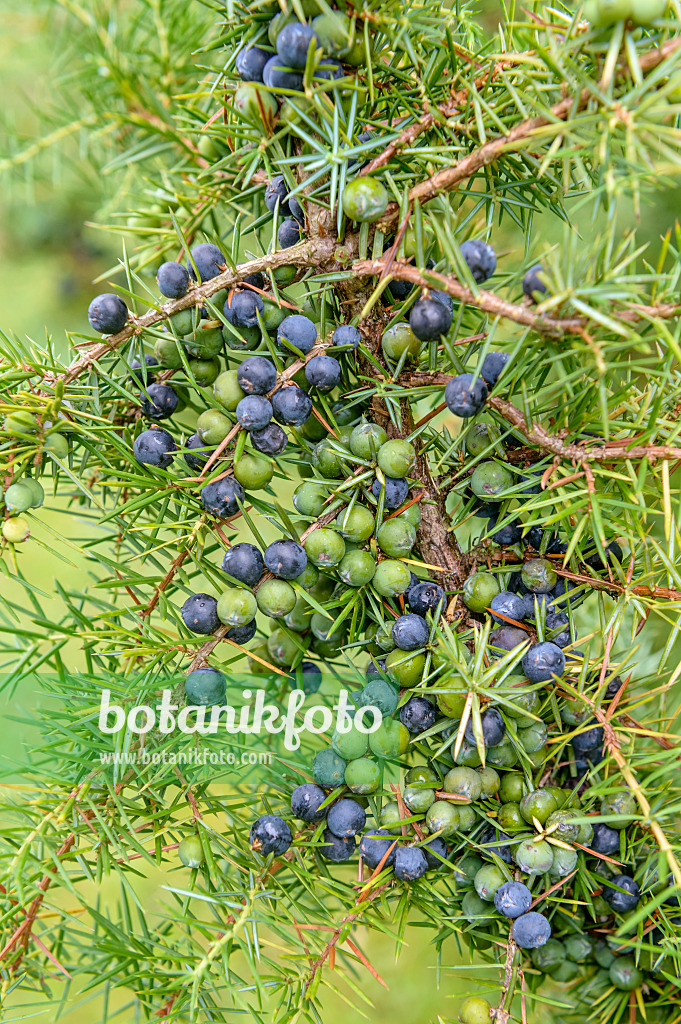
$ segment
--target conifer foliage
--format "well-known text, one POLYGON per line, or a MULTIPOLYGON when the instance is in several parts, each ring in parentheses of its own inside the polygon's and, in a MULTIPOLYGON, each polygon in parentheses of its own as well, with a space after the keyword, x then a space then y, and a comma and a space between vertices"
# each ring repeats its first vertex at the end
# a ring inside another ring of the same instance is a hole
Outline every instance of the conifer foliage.
POLYGON ((111 988, 122 991, 130 1020, 227 1021, 235 1011, 274 1021, 323 1020, 327 992, 367 1001, 381 979, 356 934, 362 926, 402 944, 411 925, 431 930, 438 971, 458 970, 468 954, 470 990, 457 1009, 462 1024, 535 1020, 675 1021, 679 1008, 679 755, 674 729, 681 575, 678 570, 681 377, 679 230, 647 242, 622 226, 621 209, 630 203, 638 220, 667 194, 681 167, 681 9, 675 0, 588 0, 584 6, 509 8, 493 34, 469 5, 311 0, 154 4, 139 1, 120 26, 82 11, 74 28, 105 75, 100 97, 88 72, 66 83, 80 120, 118 151, 91 149, 90 160, 136 181, 120 266, 105 269, 88 311, 90 334, 69 335, 70 352, 3 334, 0 399, 3 478, 2 570, 25 601, 6 601, 0 628, 9 690, 38 677, 52 698, 20 787, 6 795, 1 869, 3 990, 55 1001, 95 993, 93 1020, 108 1021, 111 988), (181 752, 225 753, 225 732, 141 731, 130 717, 118 732, 101 731, 101 694, 124 710, 157 703, 166 689, 187 723, 233 701, 241 684, 283 708, 294 688, 331 704, 347 688, 354 726, 306 738, 250 771, 249 760, 177 766, 181 752), (47 529, 58 557, 86 556, 81 586, 31 578, 21 561, 47 529), (140 880, 161 873, 169 902, 149 921, 140 880), (376 708, 382 720, 373 732, 359 726, 376 708))

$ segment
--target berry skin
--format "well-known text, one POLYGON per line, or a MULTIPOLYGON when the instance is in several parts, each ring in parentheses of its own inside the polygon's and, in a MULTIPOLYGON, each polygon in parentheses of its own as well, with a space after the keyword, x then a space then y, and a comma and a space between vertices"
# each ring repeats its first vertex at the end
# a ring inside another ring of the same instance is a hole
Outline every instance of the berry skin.
POLYGON ((542 824, 546 823, 551 814, 557 811, 558 805, 556 798, 553 793, 546 789, 540 788, 529 793, 522 797, 520 804, 520 811, 525 821, 531 824, 535 817, 542 824))
POLYGON ((320 852, 325 859, 333 863, 340 863, 349 860, 352 856, 355 850, 355 840, 354 836, 344 837, 345 838, 335 836, 328 828, 323 833, 322 845, 318 848, 320 852))
MULTIPOLYGON (((150 465, 165 469, 172 463, 174 454, 177 450, 174 439, 167 431, 161 428, 152 428, 145 431, 136 438, 134 444, 134 454, 136 461, 142 465, 150 465)), ((9 487, 5 499, 9 509, 8 497, 11 487, 9 487)))
POLYGON ((322 60, 315 70, 314 77, 325 81, 332 81, 340 79, 344 77, 345 73, 341 63, 333 59, 327 57, 322 60))
POLYGON ((495 891, 507 880, 505 875, 500 868, 493 864, 486 864, 476 872, 474 880, 474 887, 479 897, 486 902, 493 902, 495 891))
POLYGON ((472 801, 476 801, 480 798, 482 790, 482 782, 479 774, 472 769, 464 766, 458 766, 451 769, 445 777, 443 787, 446 792, 465 797, 472 801))
POLYGON ((383 333, 381 344, 383 353, 388 360, 397 363, 405 354, 405 362, 415 361, 420 353, 421 343, 412 330, 409 324, 404 322, 398 322, 390 327, 383 333))
POLYGON ((105 293, 93 299, 88 308, 88 320, 93 329, 102 334, 112 335, 122 331, 126 324, 128 316, 128 308, 120 297, 111 293, 105 293))
POLYGON ((412 331, 420 341, 432 341, 437 340, 448 333, 452 323, 452 315, 450 310, 441 302, 433 298, 425 298, 416 302, 411 311, 409 323, 412 331))
POLYGON ((601 726, 595 726, 574 736, 571 742, 576 753, 585 755, 594 750, 602 748, 604 734, 601 726))
POLYGON ((618 957, 612 964, 609 969, 609 978, 613 985, 618 989, 624 991, 630 991, 640 986, 644 979, 643 974, 636 965, 635 960, 631 957, 618 957))
POLYGON ((488 449, 494 442, 498 442, 498 436, 494 427, 488 423, 477 422, 468 427, 464 435, 466 452, 472 457, 480 455, 488 449))
POLYGON ((464 605, 472 611, 480 613, 488 608, 493 598, 499 594, 499 585, 495 575, 485 572, 474 572, 464 582, 462 597, 464 605))
POLYGON ((459 1021, 463 1024, 489 1024, 491 1008, 490 1004, 484 999, 480 997, 470 997, 462 1003, 459 1012, 459 1021))
POLYGON ((304 571, 307 565, 307 556, 303 547, 295 541, 284 538, 273 542, 267 547, 264 557, 264 563, 268 570, 278 577, 285 580, 295 579, 304 571))
POLYGON ((549 939, 551 935, 551 925, 545 916, 537 912, 532 911, 515 919, 512 931, 513 939, 520 948, 527 949, 534 949, 544 945, 549 939))
POLYGON ((178 857, 183 866, 193 869, 199 869, 204 862, 204 855, 201 840, 197 837, 187 837, 180 842, 178 849, 178 857))
POLYGON ((182 619, 189 630, 196 634, 207 635, 212 633, 219 627, 220 623, 217 612, 217 601, 214 597, 200 593, 190 596, 184 603, 181 610, 182 619))
POLYGON ((194 434, 189 437, 185 443, 184 448, 188 449, 183 452, 184 461, 190 469, 196 472, 200 472, 206 464, 213 450, 210 446, 206 445, 198 434, 194 434))
POLYGON ((460 247, 461 254, 467 264, 476 283, 482 283, 492 276, 496 268, 497 261, 495 253, 491 246, 479 240, 469 240, 463 242, 460 247))
POLYGON ((312 464, 325 478, 334 479, 338 479, 344 477, 345 473, 340 461, 341 456, 331 449, 326 439, 319 442, 314 448, 312 452, 312 464))
POLYGON ((427 643, 429 635, 429 627, 425 620, 420 616, 412 613, 400 616, 394 623, 392 629, 392 636, 396 646, 402 650, 409 651, 416 650, 423 647, 427 643))
POLYGON ((150 383, 141 396, 141 410, 147 417, 157 420, 169 418, 176 410, 179 402, 178 395, 170 385, 163 383, 150 383))
POLYGON ((190 279, 188 271, 182 264, 172 261, 167 261, 160 266, 157 272, 157 281, 159 289, 162 295, 169 298, 179 298, 186 294, 189 288, 190 279))
POLYGON ((513 475, 505 465, 492 460, 488 460, 477 465, 470 479, 470 485, 473 492, 476 496, 486 501, 501 501, 504 493, 513 483, 513 475))
POLYGON ((297 349, 305 355, 309 353, 317 341, 317 327, 309 318, 301 314, 293 314, 285 317, 277 329, 277 341, 280 347, 286 350, 293 348, 297 349))
POLYGON ((536 842, 528 838, 517 845, 513 855, 516 863, 520 870, 532 875, 545 873, 551 870, 553 863, 553 854, 551 845, 544 841, 536 842))
POLYGON ((233 294, 230 302, 229 297, 224 306, 224 314, 227 321, 236 327, 255 327, 258 322, 258 313, 263 314, 264 310, 263 298, 255 292, 248 290, 239 290, 233 294))
MULTIPOLYGON (((202 283, 217 277, 226 267, 226 260, 224 255, 215 244, 207 243, 201 243, 190 250, 191 256, 202 283)), ((187 268, 191 277, 196 280, 194 268, 190 259, 187 264, 187 268)))
POLYGON ((292 689, 301 688, 303 692, 309 695, 318 691, 321 685, 322 679, 322 674, 320 668, 315 664, 311 662, 302 662, 289 676, 289 681, 292 689))
POLYGON ((412 696, 400 710, 400 721, 409 730, 410 734, 418 734, 432 727, 437 719, 437 709, 430 701, 419 696, 412 696))
POLYGON ((567 647, 571 642, 571 638, 568 615, 564 613, 547 612, 545 621, 546 631, 546 635, 549 640, 561 649, 567 647))
POLYGON ((364 586, 372 581, 376 568, 376 563, 369 551, 357 550, 351 550, 345 554, 338 565, 338 572, 341 580, 349 586, 356 587, 364 586))
MULTIPOLYGON (((493 542, 501 546, 507 546, 512 544, 516 544, 521 540, 522 530, 522 526, 518 520, 509 523, 499 529, 492 534, 492 538, 493 542)), ((491 521, 490 528, 494 525, 491 521)))
POLYGON ((525 273, 522 283, 522 289, 524 294, 535 302, 541 301, 541 296, 547 293, 547 287, 539 277, 543 272, 542 264, 537 264, 525 273))
POLYGON ((620 848, 620 832, 604 823, 598 822, 593 824, 593 838, 589 845, 591 849, 598 853, 604 854, 610 856, 619 856, 620 848))
POLYGON ((237 380, 243 392, 247 395, 254 394, 264 396, 275 386, 277 378, 277 372, 273 363, 267 358, 260 356, 253 356, 244 360, 240 365, 237 371, 237 380))
POLYGON ((494 597, 490 603, 491 614, 494 621, 503 624, 509 619, 517 621, 522 621, 525 616, 525 600, 520 596, 507 591, 502 591, 494 597))
POLYGON ((398 478, 405 477, 414 464, 415 452, 413 445, 403 440, 396 439, 385 442, 378 451, 377 461, 379 467, 387 477, 398 478))
POLYGON ((252 82, 263 82, 263 72, 265 65, 272 55, 270 53, 256 46, 242 48, 237 55, 235 63, 237 73, 242 80, 252 82))
POLYGON ((364 827, 366 823, 366 813, 363 807, 352 799, 344 798, 335 803, 329 810, 327 816, 328 829, 339 838, 345 838, 357 835, 364 827))
MULTIPOLYGON (((352 508, 341 510, 338 514, 335 527, 344 539, 354 543, 364 542, 374 533, 375 521, 370 509, 356 503, 352 508)), ((319 510, 315 515, 320 515, 326 500, 326 492, 320 488, 320 499, 319 510)))
POLYGON ((185 680, 185 696, 188 705, 197 706, 210 706, 223 703, 226 698, 226 679, 222 672, 210 667, 206 667, 194 671, 188 674, 185 680))
POLYGON ((487 384, 480 378, 474 379, 472 374, 465 373, 454 377, 447 385, 445 389, 445 401, 450 412, 461 418, 470 418, 481 411, 488 396, 487 384))
POLYGON ((384 717, 392 716, 397 708, 398 696, 396 689, 391 683, 380 677, 373 677, 362 690, 358 700, 358 705, 362 707, 373 706, 378 708, 384 717))
POLYGON ((334 331, 332 337, 332 342, 335 347, 345 346, 349 346, 355 351, 361 342, 361 335, 359 331, 356 327, 349 325, 340 325, 334 331))
POLYGON ((496 890, 494 897, 495 908, 507 918, 515 919, 528 911, 532 901, 532 895, 527 886, 518 881, 510 881, 505 883, 496 890))
POLYGON ((357 222, 374 222, 380 219, 387 209, 389 197, 386 187, 377 179, 364 176, 353 180, 346 185, 342 197, 343 210, 348 218, 357 222))
POLYGON ((530 593, 543 594, 548 594, 556 584, 558 577, 552 564, 549 560, 542 558, 535 558, 525 563, 521 572, 522 582, 530 593))
MULTIPOLYGON (((485 747, 497 746, 502 742, 506 732, 506 727, 503 719, 500 713, 494 708, 489 708, 481 714, 480 718, 483 740, 485 747)), ((473 720, 471 716, 466 724, 465 735, 471 744, 476 744, 476 739, 473 730, 473 720)))
MULTIPOLYGON (((294 507, 301 515, 315 517, 320 516, 324 508, 328 495, 327 489, 313 480, 302 482, 295 490, 292 498, 294 507)), ((344 515, 341 511, 339 518, 344 515)), ((343 535, 343 531, 339 530, 343 535)))
POLYGON ((372 583, 373 589, 382 597, 394 597, 405 592, 410 583, 410 572, 405 564, 396 560, 386 559, 378 564, 372 583))
POLYGON ((313 761, 312 770, 313 778, 318 785, 328 789, 333 789, 343 784, 346 767, 346 760, 336 753, 332 748, 328 747, 318 752, 313 761))
POLYGON ((20 480, 15 483, 10 485, 5 493, 5 503, 8 510, 14 513, 24 512, 33 507, 33 493, 31 487, 27 486, 25 480, 20 480))
POLYGON ((279 214, 282 216, 290 216, 290 211, 288 203, 288 187, 282 175, 277 175, 269 181, 265 191, 264 197, 265 205, 270 212, 274 213, 278 202, 279 206, 279 214))
POLYGON ((305 69, 308 51, 311 44, 319 42, 317 35, 311 27, 294 21, 284 26, 277 36, 276 43, 278 55, 286 66, 299 69, 305 69))
POLYGON ((394 867, 395 876, 400 880, 409 882, 414 881, 422 877, 428 869, 428 863, 424 852, 420 848, 401 846, 396 849, 394 867))
POLYGON ((268 60, 263 69, 263 82, 269 89, 302 92, 303 82, 303 75, 297 71, 288 70, 287 65, 278 55, 274 55, 268 60))
POLYGON ((565 670, 565 656, 560 648, 551 642, 547 641, 533 644, 525 654, 522 661, 522 668, 529 681, 533 683, 548 682, 555 676, 562 676, 565 670))
POLYGON ((429 582, 420 582, 408 590, 407 599, 410 609, 419 616, 425 616, 428 611, 436 612, 439 606, 441 613, 445 611, 446 603, 446 596, 444 590, 436 584, 429 582))
POLYGON ((409 555, 416 541, 416 532, 413 526, 405 520, 394 518, 384 522, 377 532, 376 537, 378 544, 384 553, 393 558, 398 558, 409 555))
POLYGON ((146 385, 155 381, 155 377, 148 367, 158 366, 158 360, 153 356, 148 354, 144 356, 144 369, 142 362, 137 358, 133 359, 131 363, 131 372, 129 380, 131 387, 136 387, 144 388, 146 385))
POLYGON ((301 426, 310 418, 312 411, 312 400, 303 390, 295 385, 290 385, 275 392, 272 398, 273 417, 281 424, 295 426, 301 426))
POLYGON ((27 520, 20 516, 16 516, 5 520, 2 526, 2 533, 4 538, 7 542, 12 544, 21 543, 27 540, 30 535, 30 531, 27 520))
POLYGON ((226 638, 233 640, 236 644, 244 645, 253 639, 257 630, 257 626, 255 620, 244 625, 231 627, 226 634, 226 638))
POLYGON ((279 816, 267 814, 258 818, 253 824, 250 831, 250 846, 264 857, 273 852, 276 856, 280 856, 286 852, 292 843, 292 836, 290 828, 287 822, 279 816))
POLYGON ((346 767, 345 778, 345 783, 352 792, 359 795, 365 795, 373 793, 380 787, 381 773, 379 766, 373 761, 365 757, 357 759, 351 760, 346 767))
POLYGON ((307 822, 314 822, 323 819, 326 813, 325 809, 319 810, 320 806, 326 799, 326 794, 318 785, 311 783, 303 783, 293 791, 291 798, 291 811, 295 817, 307 822))
POLYGON ((340 562, 345 554, 345 543, 340 534, 331 529, 321 528, 312 532, 305 541, 305 553, 314 566, 323 568, 335 566, 340 562))
POLYGON ((237 580, 249 587, 255 587, 262 574, 264 567, 262 556, 256 547, 245 542, 234 545, 225 552, 222 561, 222 570, 228 574, 233 580, 237 580))
POLYGON ((426 858, 428 870, 439 870, 444 866, 443 862, 449 858, 449 850, 446 843, 442 837, 438 836, 424 844, 421 848, 426 858))
POLYGON ((276 423, 269 423, 266 427, 260 430, 250 432, 250 441, 253 448, 262 453, 271 456, 276 456, 282 454, 288 443, 288 437, 284 430, 276 423))
POLYGON ((619 874, 613 876, 610 883, 603 883, 603 897, 616 913, 626 913, 635 909, 640 899, 640 890, 638 884, 629 876, 619 874))
POLYGON ((385 487, 377 477, 372 484, 372 493, 377 500, 379 499, 381 492, 384 488, 384 507, 390 510, 398 508, 407 500, 409 491, 409 485, 407 480, 403 478, 394 478, 385 476, 385 487))
POLYGON ((239 423, 248 431, 264 429, 272 419, 273 409, 272 403, 262 395, 249 395, 240 400, 236 408, 236 416, 239 423))
POLYGON ((387 854, 384 867, 388 867, 394 864, 396 848, 394 837, 385 829, 378 828, 368 832, 362 837, 359 848, 360 855, 369 868, 373 870, 377 868, 379 864, 387 854))
POLYGON ((305 375, 308 383, 319 391, 324 393, 330 391, 340 384, 342 376, 340 363, 334 357, 326 355, 313 356, 305 365, 305 375))
POLYGON ((510 357, 509 353, 495 352, 490 352, 484 358, 481 370, 481 376, 490 387, 494 387, 502 374, 507 363, 510 357))
POLYGON ((300 240, 302 232, 299 222, 295 219, 291 217, 283 220, 279 226, 277 233, 277 240, 280 247, 284 249, 289 248, 297 244, 300 240))
POLYGON ((255 596, 245 589, 233 589, 222 594, 218 600, 217 607, 218 617, 223 624, 233 626, 245 626, 254 620, 257 609, 257 604, 255 596))
POLYGON ((198 417, 196 425, 196 431, 200 439, 208 444, 215 445, 220 444, 224 439, 232 428, 232 423, 230 419, 222 413, 216 409, 208 409, 198 417))
POLYGON ((206 510, 221 518, 227 518, 236 515, 239 511, 239 502, 243 503, 245 499, 245 494, 241 485, 235 480, 229 477, 214 481, 204 486, 201 491, 201 502, 206 510))

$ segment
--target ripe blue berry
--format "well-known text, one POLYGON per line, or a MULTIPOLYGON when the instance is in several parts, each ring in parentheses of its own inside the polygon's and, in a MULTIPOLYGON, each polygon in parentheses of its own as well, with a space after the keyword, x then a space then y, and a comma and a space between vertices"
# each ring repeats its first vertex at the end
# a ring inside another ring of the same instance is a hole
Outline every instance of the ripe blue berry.
POLYGON ((409 882, 414 881, 422 877, 428 868, 428 862, 425 854, 422 849, 415 847, 400 846, 396 850, 394 868, 395 874, 398 879, 409 882))
POLYGON ((169 298, 179 298, 186 294, 189 288, 190 277, 186 268, 180 263, 172 261, 167 261, 160 266, 157 272, 157 281, 159 289, 162 295, 169 298))
POLYGON ((516 621, 522 621, 525 615, 525 601, 522 596, 507 591, 503 591, 492 598, 490 605, 493 620, 502 624, 508 619, 512 619, 516 621))
POLYGON ((340 325, 335 330, 332 336, 333 345, 338 347, 343 346, 349 346, 355 351, 361 342, 361 335, 358 329, 351 325, 340 325))
POLYGON ((448 333, 452 323, 452 313, 444 303, 435 298, 422 298, 415 303, 411 310, 409 322, 411 329, 418 339, 422 341, 435 341, 448 333))
POLYGON ((262 316, 264 312, 264 305, 262 297, 256 292, 249 290, 238 290, 224 304, 224 315, 228 322, 234 326, 243 328, 256 326, 258 322, 258 313, 262 316))
POLYGON ((400 720, 411 734, 418 734, 432 727, 438 718, 436 706, 424 698, 417 695, 410 698, 400 710, 400 720))
POLYGON ((636 908, 640 898, 640 890, 638 884, 629 876, 622 874, 612 876, 610 884, 604 882, 603 889, 603 897, 616 913, 626 913, 636 908))
POLYGON ((277 423, 269 423, 266 427, 261 430, 250 432, 250 441, 252 446, 258 451, 267 455, 274 456, 282 454, 286 447, 288 442, 288 437, 283 429, 277 423))
POLYGON ((266 395, 276 384, 277 372, 273 363, 268 359, 261 356, 253 356, 244 360, 237 370, 237 379, 240 386, 246 394, 266 395))
MULTIPOLYGON (((394 478, 385 476, 384 503, 385 508, 392 510, 400 507, 407 499, 409 491, 409 485, 407 480, 403 478, 394 478)), ((379 499, 383 485, 377 477, 372 484, 372 493, 376 499, 379 499)))
POLYGON ((295 426, 300 426, 308 420, 312 412, 312 400, 303 390, 295 385, 290 385, 275 392, 272 398, 272 406, 274 418, 281 424, 295 426))
POLYGON ((328 828, 332 833, 340 838, 344 838, 357 835, 364 827, 366 822, 366 813, 363 807, 354 800, 347 798, 340 800, 329 809, 327 817, 328 828))
POLYGON ((284 318, 277 330, 277 342, 281 348, 288 350, 293 347, 305 355, 309 353, 317 341, 317 327, 309 318, 301 314, 293 314, 284 318))
POLYGON ((226 637, 238 644, 243 645, 247 643, 254 637, 257 630, 257 625, 255 620, 240 626, 233 626, 227 632, 226 637))
POLYGON ((199 435, 195 433, 188 438, 184 446, 185 450, 183 454, 184 459, 188 467, 195 472, 200 472, 207 462, 210 455, 214 449, 207 445, 199 435))
POLYGON ((309 694, 317 692, 321 686, 322 678, 322 672, 318 665, 304 660, 289 676, 289 681, 292 688, 299 688, 303 690, 305 694, 309 694))
POLYGON ((544 945, 551 936, 551 927, 549 921, 540 913, 532 911, 516 918, 512 930, 513 938, 517 945, 524 949, 534 949, 544 945))
POLYGON ((111 293, 105 293, 93 299, 88 308, 88 320, 93 329, 100 333, 109 335, 117 333, 124 329, 128 316, 128 308, 119 296, 111 293))
POLYGON ((292 836, 290 828, 287 822, 279 816, 267 814, 258 818, 253 824, 250 831, 250 841, 251 847, 263 856, 273 853, 277 856, 284 854, 290 846, 292 841, 292 836))
POLYGON ((567 614, 560 612, 558 613, 547 611, 545 622, 547 639, 562 649, 571 644, 571 638, 569 626, 569 619, 567 614))
POLYGON ((543 271, 541 264, 537 264, 528 271, 523 278, 522 287, 524 294, 535 302, 541 301, 541 297, 546 294, 548 290, 546 284, 539 278, 543 271))
POLYGON ((339 362, 333 357, 325 355, 314 356, 305 366, 305 375, 308 382, 322 392, 329 392, 341 382, 341 367, 339 362))
POLYGON ((145 431, 136 438, 134 444, 134 454, 136 461, 142 465, 151 465, 166 469, 172 463, 173 457, 177 449, 173 438, 167 431, 161 428, 152 428, 145 431))
MULTIPOLYGON (((190 250, 191 256, 202 283, 218 276, 226 267, 226 260, 224 255, 217 246, 211 243, 201 243, 190 250)), ((187 266, 188 272, 195 281, 196 276, 192 262, 188 261, 187 266)))
POLYGON ((177 408, 179 400, 178 395, 171 386, 165 383, 155 382, 148 385, 141 395, 141 407, 143 412, 147 417, 157 420, 169 418, 177 408))
POLYGON ((494 387, 502 373, 510 357, 509 353, 495 352, 490 352, 484 358, 481 370, 481 376, 490 387, 494 387))
POLYGON ((352 856, 355 850, 355 836, 341 837, 334 835, 328 828, 324 831, 322 842, 319 848, 320 852, 325 859, 333 863, 340 863, 349 860, 352 856))
POLYGON ((263 82, 270 89, 281 91, 281 90, 298 92, 302 91, 303 83, 303 76, 300 72, 288 69, 287 64, 276 54, 268 60, 263 69, 263 82))
POLYGON ((265 191, 264 197, 265 205, 270 212, 274 213, 278 202, 278 207, 280 216, 289 216, 290 212, 288 204, 288 187, 282 175, 277 175, 269 181, 265 191))
POLYGON ((444 865, 443 861, 449 859, 449 850, 445 841, 440 835, 425 843, 421 848, 426 858, 427 866, 429 870, 440 870, 444 865))
POLYGON ((447 385, 445 389, 445 401, 450 412, 462 418, 469 418, 480 412, 483 407, 488 396, 488 390, 484 381, 479 378, 474 381, 473 374, 465 373, 454 377, 447 385))
POLYGON ((294 21, 284 26, 277 36, 276 41, 277 53, 284 65, 292 68, 305 69, 308 51, 311 44, 319 42, 317 35, 311 27, 294 21))
POLYGON ((553 676, 562 676, 565 670, 565 656, 560 648, 554 644, 546 641, 531 646, 524 656, 522 662, 522 668, 529 681, 533 683, 546 682, 551 680, 553 676))
POLYGON ((508 881, 501 885, 494 894, 494 903, 497 910, 508 918, 517 918, 529 910, 532 900, 531 892, 526 885, 518 881, 508 881))
POLYGON ((610 856, 619 856, 620 848, 620 833, 605 823, 596 822, 593 826, 593 834, 592 841, 588 844, 593 851, 610 856))
POLYGON ((263 72, 265 65, 272 54, 256 46, 242 48, 237 55, 235 63, 237 72, 243 81, 263 82, 263 72))
POLYGON ((137 358, 133 359, 131 363, 131 372, 129 380, 131 386, 145 387, 149 384, 155 381, 155 375, 147 368, 158 365, 158 360, 153 356, 148 354, 144 356, 144 368, 141 361, 137 358))
POLYGON ((359 847, 359 852, 364 861, 371 870, 375 869, 387 853, 384 868, 394 865, 396 847, 395 846, 395 837, 385 829, 379 828, 368 832, 362 837, 359 847))
POLYGON ((227 550, 223 558, 222 569, 233 578, 249 587, 253 587, 259 580, 264 570, 263 558, 258 548, 248 542, 242 542, 234 545, 227 550))
POLYGON ((277 240, 279 245, 282 249, 289 248, 297 244, 300 240, 302 232, 300 224, 294 217, 284 219, 278 227, 277 236, 277 240))
POLYGON ((326 799, 326 795, 320 787, 313 783, 305 783, 300 785, 293 791, 291 799, 291 810, 295 817, 307 822, 318 821, 325 817, 326 809, 319 810, 320 806, 326 799))
MULTIPOLYGON (((480 719, 483 739, 485 747, 496 746, 502 742, 506 732, 506 727, 503 719, 500 713, 494 708, 489 708, 481 714, 480 719)), ((473 720, 470 716, 465 729, 465 735, 471 744, 476 744, 476 739, 473 730, 473 720)))
POLYGON ((522 525, 518 519, 509 523, 497 530, 492 535, 492 539, 494 543, 502 546, 506 546, 519 543, 522 536, 522 525))
POLYGON ((204 486, 201 492, 201 502, 206 510, 221 518, 226 518, 236 515, 239 511, 239 502, 243 503, 245 498, 244 490, 238 482, 231 477, 226 477, 222 479, 214 481, 204 486))
POLYGON ((185 695, 187 704, 194 706, 210 706, 223 703, 226 698, 226 679, 222 672, 214 668, 207 666, 189 673, 185 680, 185 695))
POLYGON ((236 408, 236 419, 247 431, 264 429, 272 419, 273 406, 271 402, 262 395, 249 395, 240 400, 236 408))
POLYGON ((468 266, 475 281, 481 283, 487 280, 495 272, 497 260, 493 249, 487 244, 479 240, 469 240, 463 242, 460 247, 461 253, 468 266))
POLYGON ((428 611, 435 613, 439 606, 441 614, 446 606, 446 596, 444 590, 436 584, 429 581, 423 582, 417 581, 416 585, 410 588, 405 596, 412 612, 424 617, 428 611))
POLYGON ((295 541, 284 538, 275 541, 267 547, 264 557, 264 563, 268 570, 281 579, 289 580, 298 577, 305 569, 307 565, 307 556, 303 547, 295 541))
POLYGON ((185 624, 193 633, 206 635, 214 632, 221 625, 217 613, 217 600, 209 595, 200 593, 190 596, 184 603, 181 610, 181 615, 185 624))
POLYGON ((526 642, 528 638, 526 633, 521 629, 511 626, 502 626, 490 632, 489 641, 489 647, 498 649, 504 651, 510 651, 521 644, 526 642))
POLYGON ((392 629, 392 636, 396 646, 402 650, 409 651, 416 650, 422 647, 427 643, 429 635, 429 628, 427 622, 419 615, 411 613, 399 617, 394 623, 392 629))

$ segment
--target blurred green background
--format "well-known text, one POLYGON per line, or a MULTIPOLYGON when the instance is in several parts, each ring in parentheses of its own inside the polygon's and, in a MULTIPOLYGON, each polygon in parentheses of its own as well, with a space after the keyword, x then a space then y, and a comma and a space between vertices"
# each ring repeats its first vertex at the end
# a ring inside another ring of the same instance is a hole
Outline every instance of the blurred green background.
MULTIPOLYGON (((50 151, 51 173, 34 181, 31 162, 14 152, 12 175, 5 173, 0 198, 0 304, 3 330, 41 340, 48 331, 66 352, 65 329, 76 331, 87 328, 85 312, 93 293, 93 280, 120 255, 120 240, 85 225, 102 210, 119 185, 114 176, 96 175, 71 139, 66 158, 58 145, 50 151)), ((365 972, 357 979, 374 1006, 362 1015, 357 1005, 332 997, 327 1000, 328 1021, 352 1024, 366 1018, 373 1023, 389 1019, 424 1022, 456 1019, 455 996, 474 987, 452 971, 442 970, 437 986, 429 931, 408 930, 400 958, 396 963, 393 944, 376 933, 359 933, 361 945, 389 987, 387 992, 365 972)), ((54 79, 68 75, 70 61, 78 58, 56 44, 50 16, 39 5, 22 7, 0 0, 0 90, 4 99, 3 123, 23 139, 27 158, 44 132, 43 108, 54 103, 54 79)), ((21 554, 23 573, 39 577, 47 590, 54 575, 65 585, 81 580, 85 562, 70 550, 66 561, 55 553, 54 536, 74 529, 74 520, 65 516, 61 507, 48 499, 32 543, 21 554)), ((641 240, 659 244, 659 236, 671 226, 681 193, 669 190, 664 204, 646 211, 641 240)), ((53 1019, 54 1012, 17 991, 9 999, 6 1019, 53 1019)), ((152 920, 160 885, 169 881, 167 873, 135 879, 134 885, 152 920)), ((88 1024, 95 1015, 94 1007, 72 990, 70 1008, 59 1017, 67 1024, 88 1024)), ((523 240, 509 223, 496 235, 498 252, 523 253, 523 240)), ((29 709, 41 694, 26 692, 5 699, 5 707, 29 709)), ((14 732, 5 751, 6 765, 18 751, 25 738, 14 732)), ((498 14, 498 4, 488 0, 482 11, 492 26, 498 14)), ((20 591, 4 580, 2 600, 20 599, 20 591)), ((129 1002, 125 992, 111 994, 111 1012, 129 1002)), ((103 903, 118 899, 112 886, 103 885, 98 895, 103 903)), ((534 225, 548 241, 557 230, 557 223, 534 225)), ((622 229, 635 225, 632 208, 621 211, 622 229)), ((656 630, 650 628, 643 639, 649 650, 656 645, 656 630)), ((445 963, 460 963, 453 949, 446 949, 445 963)), ((133 1020, 134 1013, 123 1010, 119 1020, 133 1020)), ((552 1019, 535 1012, 534 1024, 552 1019)), ((0 168, 8 172, 5 153, 0 168)), ((81 533, 93 528, 82 522, 81 533)))

